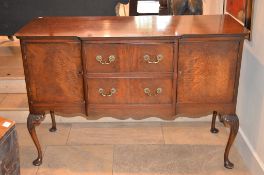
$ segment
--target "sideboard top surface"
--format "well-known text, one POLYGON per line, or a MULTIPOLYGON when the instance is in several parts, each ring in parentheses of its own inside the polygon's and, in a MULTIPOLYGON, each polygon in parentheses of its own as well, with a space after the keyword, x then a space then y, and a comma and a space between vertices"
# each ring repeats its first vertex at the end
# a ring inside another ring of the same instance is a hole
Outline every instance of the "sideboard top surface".
POLYGON ((133 16, 125 17, 104 17, 100 16, 96 17, 42 17, 34 19, 18 31, 15 35, 18 37, 28 37, 39 36, 43 37, 66 36, 85 38, 102 37, 177 37, 193 35, 248 35, 248 30, 228 15, 199 15, 197 16, 141 16, 131 17, 133 16))

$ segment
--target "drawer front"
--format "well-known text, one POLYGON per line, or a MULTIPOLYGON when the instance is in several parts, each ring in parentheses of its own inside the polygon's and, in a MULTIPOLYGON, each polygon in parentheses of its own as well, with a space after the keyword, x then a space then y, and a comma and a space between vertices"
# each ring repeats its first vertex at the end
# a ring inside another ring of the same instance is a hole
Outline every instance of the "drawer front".
POLYGON ((171 104, 172 102, 172 80, 170 79, 135 79, 130 81, 130 95, 131 103, 142 104, 171 104))
POLYGON ((132 66, 131 71, 138 72, 172 72, 173 70, 173 45, 171 44, 139 44, 135 45, 130 45, 129 48, 129 52, 132 58, 132 66))
POLYGON ((88 103, 91 104, 172 104, 172 79, 125 79, 115 78, 97 79, 89 78, 88 81, 88 103))
POLYGON ((104 73, 127 72, 173 72, 173 44, 85 44, 84 46, 86 69, 88 73, 104 73))
POLYGON ((86 64, 86 69, 88 73, 103 73, 120 72, 124 72, 129 71, 129 64, 130 60, 127 58, 126 47, 120 44, 85 44, 84 47, 85 60, 86 64))
POLYGON ((124 104, 128 103, 128 99, 129 89, 128 90, 129 85, 129 81, 125 79, 114 79, 110 78, 108 79, 88 79, 88 103, 91 104, 124 104))

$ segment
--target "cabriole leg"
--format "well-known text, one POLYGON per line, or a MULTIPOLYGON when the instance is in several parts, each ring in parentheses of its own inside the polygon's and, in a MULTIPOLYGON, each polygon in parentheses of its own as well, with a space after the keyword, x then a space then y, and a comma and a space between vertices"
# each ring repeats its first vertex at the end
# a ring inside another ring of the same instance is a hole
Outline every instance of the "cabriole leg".
POLYGON ((218 133, 219 131, 215 126, 216 119, 217 115, 217 112, 215 111, 213 111, 212 121, 211 126, 211 130, 210 128, 211 133, 218 133))
POLYGON ((234 165, 233 163, 229 161, 229 155, 230 149, 235 139, 239 129, 239 120, 236 114, 232 115, 224 115, 222 116, 223 122, 225 126, 229 126, 230 128, 230 132, 228 141, 225 149, 224 158, 224 166, 229 169, 231 169, 235 166, 234 165))
POLYGON ((52 126, 49 130, 50 132, 54 132, 58 129, 56 127, 56 123, 54 111, 50 111, 51 118, 52 122, 52 126))
POLYGON ((44 120, 45 116, 43 115, 39 115, 29 114, 27 121, 27 127, 33 141, 37 149, 38 153, 38 155, 37 159, 33 161, 33 165, 38 166, 42 164, 42 153, 41 146, 37 137, 36 131, 35 128, 36 126, 40 125, 40 123, 44 120))

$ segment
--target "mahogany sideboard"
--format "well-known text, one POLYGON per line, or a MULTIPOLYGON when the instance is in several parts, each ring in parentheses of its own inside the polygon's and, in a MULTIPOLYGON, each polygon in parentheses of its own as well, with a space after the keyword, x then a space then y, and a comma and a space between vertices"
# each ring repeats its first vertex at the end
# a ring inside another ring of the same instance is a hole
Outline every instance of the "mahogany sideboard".
POLYGON ((233 169, 233 165, 229 160, 229 152, 239 128, 239 121, 235 112, 239 79, 242 49, 244 40, 248 35, 248 31, 231 17, 227 15, 214 15, 210 16, 148 16, 126 17, 50 17, 36 18, 22 28, 16 35, 21 41, 21 46, 30 113, 27 122, 29 132, 38 150, 38 158, 32 163, 39 166, 42 162, 42 153, 35 129, 45 117, 45 113, 51 113, 53 124, 51 131, 56 131, 54 112, 63 116, 72 116, 81 115, 89 119, 96 119, 107 116, 122 119, 132 118, 137 120, 155 116, 165 120, 173 120, 178 116, 198 117, 212 113, 213 117, 211 128, 211 133, 217 133, 215 122, 217 115, 225 125, 230 126, 230 134, 224 155, 224 167, 233 169))

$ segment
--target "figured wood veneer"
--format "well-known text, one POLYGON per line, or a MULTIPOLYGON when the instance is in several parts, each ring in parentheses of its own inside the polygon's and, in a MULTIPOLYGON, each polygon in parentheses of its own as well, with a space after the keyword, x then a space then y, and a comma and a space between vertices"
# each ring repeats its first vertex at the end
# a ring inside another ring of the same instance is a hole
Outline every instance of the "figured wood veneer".
POLYGON ((28 118, 28 129, 38 150, 38 158, 34 161, 34 165, 40 165, 42 161, 42 152, 36 135, 35 128, 45 117, 45 113, 51 113, 53 124, 52 131, 56 130, 54 112, 66 116, 82 115, 88 119, 97 119, 103 117, 112 117, 120 119, 132 118, 137 120, 149 117, 157 117, 167 120, 173 120, 179 115, 195 117, 214 112, 212 128, 214 128, 215 119, 217 114, 223 115, 222 121, 231 127, 231 132, 224 156, 225 167, 232 169, 233 165, 228 159, 229 151, 238 130, 238 119, 235 114, 237 93, 243 45, 244 38, 248 35, 248 31, 228 15, 216 15, 212 16, 171 16, 113 17, 46 17, 34 20, 20 30, 16 35, 21 39, 21 43, 29 104, 30 114, 28 118))
POLYGON ((54 102, 58 103, 77 102, 83 102, 84 99, 83 94, 83 81, 82 77, 78 74, 82 69, 81 56, 80 49, 81 51, 81 46, 79 42, 65 42, 61 41, 59 42, 30 42, 24 45, 24 57, 27 68, 28 66, 27 72, 29 84, 30 92, 30 103, 41 102, 47 102, 45 103, 54 102))
POLYGON ((180 42, 179 50, 178 71, 178 81, 177 102, 180 103, 233 103, 235 90, 236 74, 239 49, 239 41, 235 40, 225 40, 223 41, 202 41, 190 42, 186 41, 180 42))
POLYGON ((109 44, 111 43, 105 44, 88 44, 88 43, 84 45, 84 50, 86 62, 86 68, 88 73, 98 73, 98 72, 102 73, 125 72, 173 72, 173 45, 165 43, 163 44, 148 43, 140 44, 109 44), (95 57, 99 55, 103 57, 103 61, 109 62, 109 56, 114 55, 116 60, 108 65, 99 64, 95 57), (163 57, 159 64, 155 64, 151 65, 143 59, 145 55, 149 55, 152 61, 156 61, 158 55, 162 55, 163 57))

